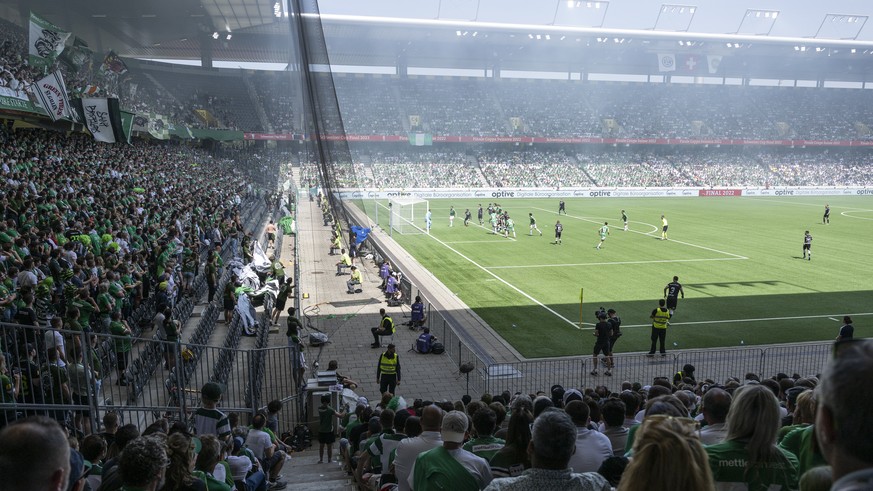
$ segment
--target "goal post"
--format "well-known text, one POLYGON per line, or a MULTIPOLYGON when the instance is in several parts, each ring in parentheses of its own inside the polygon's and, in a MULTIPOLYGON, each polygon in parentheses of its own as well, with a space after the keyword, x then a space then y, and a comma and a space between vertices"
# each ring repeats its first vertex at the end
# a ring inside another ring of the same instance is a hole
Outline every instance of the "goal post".
POLYGON ((401 234, 419 234, 426 233, 425 226, 425 215, 429 207, 429 202, 423 199, 412 197, 406 197, 402 198, 393 198, 389 200, 389 228, 401 234))

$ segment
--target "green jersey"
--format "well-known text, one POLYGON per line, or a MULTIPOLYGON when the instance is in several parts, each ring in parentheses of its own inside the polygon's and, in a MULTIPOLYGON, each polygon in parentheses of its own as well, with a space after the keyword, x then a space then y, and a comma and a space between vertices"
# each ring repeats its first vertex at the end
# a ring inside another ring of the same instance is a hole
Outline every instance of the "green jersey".
POLYGON ((623 211, 621 214, 622 220, 623 222, 627 222, 628 220, 626 213, 623 211))
POLYGON ((536 219, 532 216, 534 215, 530 215, 529 217, 530 223, 531 226, 536 225, 536 219))
POLYGON ((605 225, 600 228, 599 233, 601 238, 605 238, 609 233, 609 229, 608 226, 605 225))
POLYGON ((798 488, 798 460, 793 454, 780 448, 778 458, 771 461, 761 463, 755 467, 746 469, 749 464, 747 460, 748 454, 744 443, 733 440, 729 440, 718 444, 707 446, 706 450, 709 457, 709 463, 716 483, 744 483, 750 491, 779 490, 794 490, 798 488))

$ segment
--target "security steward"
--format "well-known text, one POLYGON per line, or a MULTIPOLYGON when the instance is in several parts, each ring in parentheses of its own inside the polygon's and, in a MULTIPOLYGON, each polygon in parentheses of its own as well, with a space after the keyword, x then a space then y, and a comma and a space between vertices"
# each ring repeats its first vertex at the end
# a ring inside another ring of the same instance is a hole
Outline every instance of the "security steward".
POLYGON ((651 345, 650 350, 647 356, 654 356, 656 347, 656 340, 660 345, 660 352, 661 356, 666 356, 665 345, 665 341, 668 322, 671 317, 669 309, 665 306, 667 302, 663 299, 659 299, 659 307, 653 310, 650 316, 652 320, 651 345))
POLYGON ((378 327, 371 328, 371 332, 373 336, 374 340, 373 344, 370 346, 373 348, 379 348, 380 346, 379 336, 391 336, 395 331, 394 321, 386 312, 386 311, 383 307, 380 311, 381 319, 380 326, 378 327))
POLYGON ((397 386, 401 383, 401 369, 399 361, 399 356, 396 352, 396 346, 392 343, 387 346, 387 350, 380 355, 377 367, 377 380, 380 386, 380 394, 387 392, 394 394, 397 386))

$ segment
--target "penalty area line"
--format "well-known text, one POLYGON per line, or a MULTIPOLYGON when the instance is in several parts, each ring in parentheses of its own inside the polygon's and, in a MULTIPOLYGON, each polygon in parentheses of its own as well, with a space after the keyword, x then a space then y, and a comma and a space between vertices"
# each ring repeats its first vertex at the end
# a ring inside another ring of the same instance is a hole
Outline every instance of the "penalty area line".
POLYGON ((708 258, 686 259, 664 260, 632 261, 600 262, 560 264, 519 265, 496 266, 486 267, 486 269, 511 269, 534 268, 563 267, 603 266, 616 265, 650 264, 665 263, 699 262, 714 261, 724 261, 743 260, 748 258, 736 257, 730 257, 726 258, 708 258))
POLYGON ((432 235, 428 234, 428 236, 459 256, 505 285, 546 310, 575 328, 580 329, 576 322, 571 321, 553 309, 547 306, 530 295, 497 275, 451 246, 445 242, 432 235))
MULTIPOLYGON (((713 252, 733 257, 739 259, 748 259, 748 257, 695 244, 673 239, 668 239, 667 242, 672 242, 713 252)), ((565 214, 564 216, 587 222, 599 224, 600 222, 592 219, 565 214)), ((628 230, 631 232, 642 235, 652 237, 652 233, 656 233, 659 228, 656 227, 654 232, 645 233, 643 232, 632 230, 628 230)), ((534 208, 536 209, 554 214, 558 213, 542 208, 534 208)), ((654 225, 643 222, 635 222, 640 223, 655 227, 654 225)))

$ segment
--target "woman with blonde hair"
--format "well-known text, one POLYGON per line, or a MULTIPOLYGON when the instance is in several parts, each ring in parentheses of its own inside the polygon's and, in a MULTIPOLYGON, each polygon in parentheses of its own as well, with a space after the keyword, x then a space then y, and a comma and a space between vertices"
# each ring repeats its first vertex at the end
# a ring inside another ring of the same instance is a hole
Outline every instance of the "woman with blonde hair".
POLYGON ((717 483, 722 483, 725 488, 744 485, 750 490, 793 490, 798 488, 798 459, 790 452, 776 446, 777 435, 781 422, 779 403, 771 389, 763 385, 746 385, 735 390, 726 423, 728 428, 724 442, 706 447, 712 472, 717 483))
POLYGON ((617 487, 617 491, 673 491, 682 490, 711 491, 715 489, 714 480, 707 461, 707 454, 699 439, 698 424, 693 419, 659 414, 646 417, 637 434, 633 446, 633 455, 617 487))
POLYGON ((206 489, 205 483, 192 474, 194 459, 194 446, 191 438, 182 433, 173 433, 167 439, 167 453, 170 462, 165 475, 165 484, 161 491, 200 491, 206 489))

